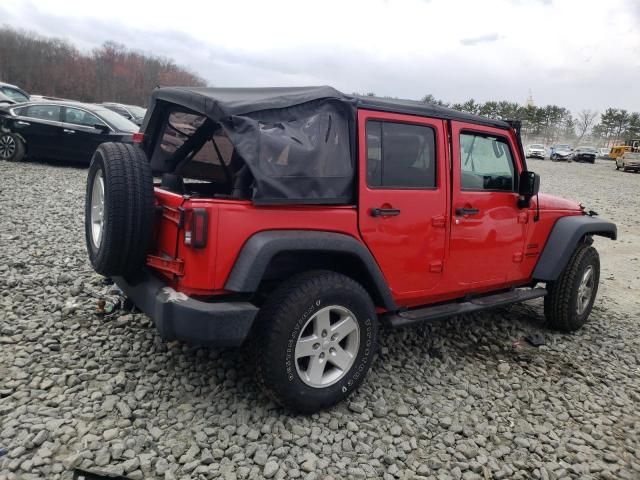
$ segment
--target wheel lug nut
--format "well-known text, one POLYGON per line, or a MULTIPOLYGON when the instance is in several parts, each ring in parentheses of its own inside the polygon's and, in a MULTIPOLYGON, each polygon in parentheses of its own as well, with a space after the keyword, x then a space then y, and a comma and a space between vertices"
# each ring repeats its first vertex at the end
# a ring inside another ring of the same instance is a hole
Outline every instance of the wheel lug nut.
POLYGON ((316 350, 319 348, 320 348, 320 344, 319 343, 315 343, 313 346, 313 349, 316 350))
POLYGON ((331 341, 336 341, 337 337, 337 334, 333 334, 331 337, 331 341))
POLYGON ((322 360, 325 356, 325 353, 323 352, 321 352, 319 356, 322 360))
POLYGON ((330 351, 330 354, 334 355, 335 353, 335 348, 331 347, 333 348, 330 348, 329 353, 330 351))
POLYGON ((321 334, 322 337, 326 337, 328 333, 327 332, 326 330, 323 330, 321 334))

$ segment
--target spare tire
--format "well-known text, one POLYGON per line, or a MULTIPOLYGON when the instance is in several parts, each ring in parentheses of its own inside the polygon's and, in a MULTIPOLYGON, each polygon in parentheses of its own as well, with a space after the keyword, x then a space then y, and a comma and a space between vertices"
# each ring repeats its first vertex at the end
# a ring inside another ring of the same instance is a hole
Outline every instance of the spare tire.
POLYGON ((93 155, 88 174, 85 203, 85 237, 90 260, 95 271, 106 276, 128 276, 141 268, 145 260, 152 232, 154 205, 152 172, 145 154, 140 148, 129 144, 117 143, 104 143, 99 146, 93 155))

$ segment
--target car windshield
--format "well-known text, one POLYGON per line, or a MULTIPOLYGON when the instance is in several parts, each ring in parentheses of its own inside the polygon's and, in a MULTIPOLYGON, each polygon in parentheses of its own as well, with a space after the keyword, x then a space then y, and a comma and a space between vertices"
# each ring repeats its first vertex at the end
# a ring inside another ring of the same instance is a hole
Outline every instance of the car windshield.
POLYGON ((543 145, 539 144, 533 144, 529 146, 531 147, 529 148, 543 149, 544 147, 543 145))
POLYGON ((2 93, 12 100, 16 102, 25 102, 30 101, 28 97, 19 91, 15 89, 7 87, 0 87, 0 92, 2 93))
POLYGON ((129 132, 133 133, 138 131, 139 127, 119 114, 105 108, 93 110, 93 113, 99 116, 117 129, 124 132, 129 132))
POLYGON ((596 149, 593 147, 585 146, 587 147, 578 147, 578 149, 577 150, 585 152, 596 152, 596 149))
POLYGON ((143 108, 138 106, 132 105, 126 105, 126 107, 129 111, 131 113, 136 117, 138 118, 142 118, 144 117, 146 113, 146 109, 143 108))
POLYGON ((568 145, 556 145, 555 149, 570 149, 570 146, 568 145))

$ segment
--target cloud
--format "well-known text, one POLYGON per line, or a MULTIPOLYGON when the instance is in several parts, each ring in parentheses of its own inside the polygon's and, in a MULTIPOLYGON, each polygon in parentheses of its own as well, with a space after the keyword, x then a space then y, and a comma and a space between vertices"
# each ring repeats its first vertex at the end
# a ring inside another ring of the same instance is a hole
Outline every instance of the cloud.
POLYGON ((0 23, 65 38, 86 51, 111 40, 142 51, 169 58, 199 74, 213 86, 280 86, 328 84, 346 92, 374 92, 379 95, 418 99, 429 93, 446 101, 459 102, 472 97, 479 101, 506 99, 523 103, 531 88, 536 104, 557 104, 578 111, 586 108, 601 111, 609 106, 640 111, 640 101, 635 85, 640 74, 640 63, 635 59, 640 48, 640 37, 635 26, 638 16, 635 0, 613 0, 591 3, 587 9, 580 0, 547 3, 515 0, 493 0, 460 2, 409 0, 355 0, 348 2, 327 0, 313 12, 313 22, 298 0, 280 0, 277 12, 269 3, 249 0, 195 5, 189 0, 169 14, 143 0, 132 3, 122 0, 113 0, 109 10, 80 0, 37 2, 0 0, 0 23), (568 25, 581 25, 581 35, 568 25), (382 30, 384 35, 371 35, 382 30))
POLYGON ((496 33, 491 33, 493 34, 488 34, 470 38, 464 38, 460 40, 460 44, 467 46, 471 46, 483 43, 489 43, 497 41, 501 37, 496 33))

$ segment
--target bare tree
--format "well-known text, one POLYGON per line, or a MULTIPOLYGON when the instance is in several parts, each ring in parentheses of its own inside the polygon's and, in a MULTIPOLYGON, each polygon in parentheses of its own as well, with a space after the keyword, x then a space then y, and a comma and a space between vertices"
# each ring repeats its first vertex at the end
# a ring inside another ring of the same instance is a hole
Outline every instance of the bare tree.
POLYGON ((594 123, 597 116, 598 116, 598 112, 589 110, 583 110, 578 113, 576 120, 576 125, 575 125, 578 135, 576 142, 576 145, 579 145, 582 140, 587 134, 591 129, 594 123))
POLYGON ((30 93, 67 98, 88 102, 116 101, 146 106, 152 90, 158 85, 169 86, 203 86, 207 83, 197 75, 175 64, 172 60, 131 50, 113 42, 108 42, 89 52, 82 52, 65 40, 50 38, 0 25, 0 80, 18 85, 30 93))

